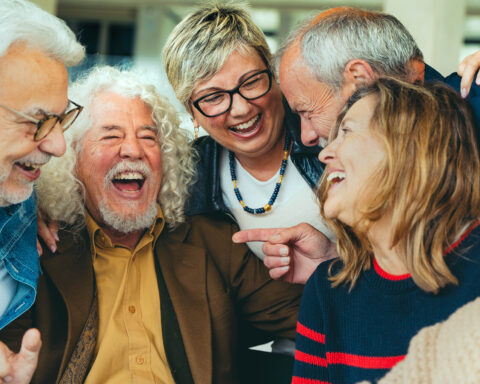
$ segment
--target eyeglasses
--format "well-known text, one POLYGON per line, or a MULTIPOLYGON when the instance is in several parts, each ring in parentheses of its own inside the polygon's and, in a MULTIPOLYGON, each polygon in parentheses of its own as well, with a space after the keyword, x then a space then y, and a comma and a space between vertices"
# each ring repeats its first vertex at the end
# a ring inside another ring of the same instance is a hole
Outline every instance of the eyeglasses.
POLYGON ((266 69, 253 74, 244 80, 235 88, 231 90, 223 90, 214 92, 201 97, 192 102, 196 109, 206 117, 215 117, 227 112, 231 108, 234 94, 238 93, 242 97, 247 100, 254 100, 263 96, 269 92, 271 88, 272 78, 271 72, 267 69, 266 69))
POLYGON ((34 135, 34 141, 39 141, 46 137, 50 133, 57 123, 59 123, 65 132, 72 124, 78 116, 84 107, 70 100, 68 105, 73 104, 74 108, 71 109, 64 113, 60 115, 52 114, 48 114, 40 120, 34 118, 14 109, 4 105, 0 104, 0 108, 1 107, 15 114, 28 120, 33 123, 37 124, 37 129, 34 135))

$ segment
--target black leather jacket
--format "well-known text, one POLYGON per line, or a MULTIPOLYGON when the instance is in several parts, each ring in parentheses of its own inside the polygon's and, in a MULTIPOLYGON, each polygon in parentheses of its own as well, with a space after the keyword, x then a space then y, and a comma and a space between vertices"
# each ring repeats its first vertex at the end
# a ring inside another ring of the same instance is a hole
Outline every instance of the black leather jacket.
MULTIPOLYGON (((197 165, 197 170, 198 180, 192 187, 191 192, 191 196, 186 205, 185 212, 188 215, 204 214, 218 211, 229 213, 223 201, 221 189, 219 169, 220 155, 223 147, 216 142, 209 136, 205 136, 198 139, 195 143, 195 147, 199 154, 200 159, 197 165)), ((322 148, 317 146, 313 147, 306 147, 301 143, 300 134, 300 118, 292 112, 284 99, 283 101, 285 110, 284 125, 292 137, 292 148, 290 156, 296 167, 309 186, 313 189, 324 170, 324 166, 318 159, 318 154, 322 148)))

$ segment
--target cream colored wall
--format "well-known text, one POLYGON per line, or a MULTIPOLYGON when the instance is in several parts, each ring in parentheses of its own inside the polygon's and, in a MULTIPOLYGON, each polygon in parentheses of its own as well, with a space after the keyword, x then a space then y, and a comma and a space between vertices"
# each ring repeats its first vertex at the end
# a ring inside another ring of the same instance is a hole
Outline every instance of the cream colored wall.
POLYGON ((466 0, 385 0, 384 11, 392 14, 398 18, 407 28, 413 36, 420 48, 424 52, 425 61, 433 66, 440 72, 445 75, 449 74, 457 69, 460 51, 462 45, 466 7, 466 0))
POLYGON ((57 0, 30 0, 34 3, 38 5, 43 9, 53 14, 56 14, 57 6, 57 0))
MULTIPOLYGON (((454 71, 457 67, 464 36, 464 20, 467 9, 476 13, 480 8, 480 0, 295 0, 248 0, 253 9, 277 9, 281 20, 277 34, 280 39, 284 38, 289 30, 293 28, 298 20, 298 15, 304 16, 309 13, 316 13, 320 9, 334 6, 347 5, 383 10, 396 16, 404 23, 414 37, 424 53, 426 61, 444 74, 454 71)), ((88 13, 92 14, 97 7, 102 12, 119 12, 124 9, 136 15, 137 27, 135 50, 135 56, 159 57, 163 44, 175 22, 169 15, 174 14, 180 19, 184 16, 182 11, 202 2, 197 0, 33 0, 48 11, 55 12, 57 5, 64 10, 69 9, 76 14, 83 9, 89 9, 88 13)))

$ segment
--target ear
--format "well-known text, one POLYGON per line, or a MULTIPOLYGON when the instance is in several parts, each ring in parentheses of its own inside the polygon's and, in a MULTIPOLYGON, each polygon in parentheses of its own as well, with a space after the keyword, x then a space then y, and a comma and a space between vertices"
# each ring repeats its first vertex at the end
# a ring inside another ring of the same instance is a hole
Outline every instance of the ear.
POLYGON ((376 75, 369 64, 365 61, 360 59, 355 59, 349 61, 346 66, 343 74, 344 80, 344 85, 352 89, 352 94, 357 89, 362 86, 371 84, 377 79, 376 75))
POLYGON ((407 62, 406 66, 407 70, 407 81, 411 82, 412 83, 417 83, 422 84, 424 83, 425 71, 425 63, 421 60, 415 59, 411 59, 407 62))

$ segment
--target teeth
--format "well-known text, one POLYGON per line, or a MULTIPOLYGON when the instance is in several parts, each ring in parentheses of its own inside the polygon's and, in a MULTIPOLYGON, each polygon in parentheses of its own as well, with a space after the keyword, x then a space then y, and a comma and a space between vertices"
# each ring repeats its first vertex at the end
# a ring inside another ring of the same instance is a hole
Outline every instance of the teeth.
POLYGON ((141 173, 133 171, 126 171, 128 172, 123 172, 118 174, 114 176, 114 180, 143 180, 146 178, 141 173))
POLYGON ((251 127, 254 124, 260 119, 260 115, 258 115, 256 116, 247 122, 234 126, 229 127, 232 128, 235 130, 244 130, 251 127))
POLYGON ((341 180, 345 179, 345 174, 344 172, 336 171, 331 173, 330 173, 327 178, 327 182, 328 180, 329 182, 333 180, 338 179, 338 181, 343 181, 341 180))
POLYGON ((18 163, 25 167, 29 168, 33 168, 31 169, 36 170, 42 166, 44 164, 35 164, 28 162, 24 162, 26 163, 18 163))

